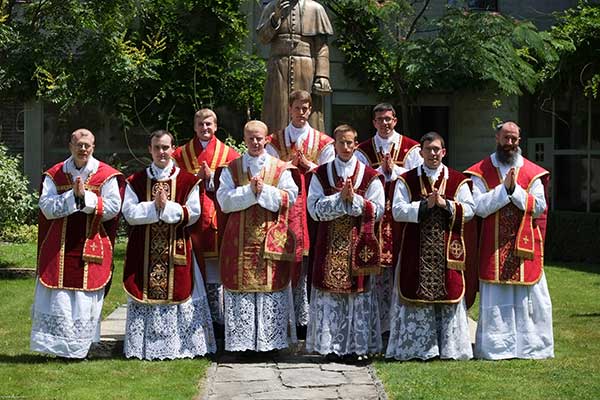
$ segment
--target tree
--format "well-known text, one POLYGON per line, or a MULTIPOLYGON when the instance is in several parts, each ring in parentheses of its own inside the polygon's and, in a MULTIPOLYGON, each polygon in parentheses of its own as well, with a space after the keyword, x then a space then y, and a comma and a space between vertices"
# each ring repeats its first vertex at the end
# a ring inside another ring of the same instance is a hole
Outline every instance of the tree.
POLYGON ((531 22, 520 21, 494 12, 470 12, 467 8, 449 7, 440 18, 427 18, 426 13, 431 1, 379 0, 326 0, 328 6, 336 16, 335 22, 338 46, 346 58, 346 72, 383 99, 400 104, 404 131, 408 130, 408 109, 411 102, 419 93, 451 91, 467 88, 472 89, 490 89, 505 95, 522 94, 524 90, 532 92, 540 80, 540 72, 546 64, 558 60, 557 48, 568 45, 568 41, 558 40, 545 32, 539 32, 531 22))
POLYGON ((247 35, 245 17, 239 12, 241 0, 204 1, 198 0, 114 0, 92 1, 70 0, 34 0, 27 2, 4 0, 0 4, 0 96, 14 96, 22 100, 37 98, 58 105, 63 113, 72 112, 80 107, 92 105, 118 116, 125 129, 133 125, 166 126, 175 133, 181 124, 187 127, 194 111, 202 106, 215 107, 225 105, 232 109, 253 114, 259 113, 264 79, 264 62, 244 51, 244 41, 247 35))
POLYGON ((572 41, 574 46, 561 49, 559 61, 548 65, 547 71, 546 89, 551 92, 564 91, 565 89, 570 92, 572 88, 580 87, 586 96, 596 99, 599 97, 600 77, 600 4, 592 5, 585 1, 580 1, 576 7, 556 15, 558 22, 550 31, 552 35, 559 38, 566 37, 572 41))

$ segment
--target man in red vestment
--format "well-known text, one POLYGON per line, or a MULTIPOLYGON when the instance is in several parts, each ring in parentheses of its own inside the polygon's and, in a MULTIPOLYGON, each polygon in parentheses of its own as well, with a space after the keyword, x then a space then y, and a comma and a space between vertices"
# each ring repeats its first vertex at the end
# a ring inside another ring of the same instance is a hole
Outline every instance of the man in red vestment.
POLYGON ((520 128, 515 122, 508 121, 497 126, 496 137, 496 152, 466 170, 473 180, 473 195, 476 206, 476 215, 482 218, 479 255, 480 301, 475 353, 476 357, 490 359, 525 358, 533 359, 550 358, 554 356, 551 302, 543 268, 543 251, 547 212, 546 189, 549 179, 549 172, 520 155, 520 128))
POLYGON ((292 272, 292 281, 296 322, 299 332, 299 338, 304 336, 309 317, 309 312, 307 286, 307 273, 308 253, 310 246, 306 210, 306 200, 305 175, 311 170, 334 159, 335 152, 332 138, 324 133, 318 131, 310 126, 308 119, 312 111, 312 100, 309 92, 302 90, 297 90, 291 93, 289 100, 289 113, 291 120, 286 128, 272 133, 267 139, 266 151, 271 155, 296 166, 301 174, 301 183, 299 187, 299 195, 290 213, 290 226, 296 235, 296 258, 292 272))
POLYGON ((394 298, 391 309, 390 336, 385 357, 401 360, 438 358, 446 359, 472 359, 472 352, 466 306, 464 301, 466 256, 464 236, 464 222, 471 219, 474 214, 474 205, 468 177, 444 165, 442 161, 446 151, 443 138, 437 132, 430 132, 421 137, 420 144, 424 164, 401 175, 396 184, 392 207, 393 218, 403 223, 400 238, 400 246, 395 279, 394 298), (409 328, 417 322, 420 328, 416 331, 409 328))
POLYGON ((383 178, 373 169, 360 162, 354 154, 357 133, 350 125, 340 125, 334 133, 337 156, 333 161, 318 167, 311 177, 307 201, 308 210, 313 220, 317 221, 317 236, 313 246, 312 285, 310 312, 312 317, 309 322, 306 343, 307 351, 315 351, 333 358, 344 356, 353 361, 365 359, 369 353, 375 353, 381 350, 382 342, 377 301, 372 289, 372 275, 379 273, 381 248, 375 234, 375 222, 383 216, 384 206, 383 178))
POLYGON ((289 228, 288 215, 298 193, 296 168, 268 154, 265 150, 267 127, 262 121, 249 121, 244 128, 244 139, 248 149, 246 153, 219 171, 217 199, 222 210, 227 215, 220 255, 220 269, 224 290, 225 350, 232 351, 269 352, 288 347, 290 340, 295 342, 296 332, 289 327, 294 324, 293 302, 291 297, 290 276, 291 263, 295 258, 295 237, 289 228))
POLYGON ((148 148, 153 160, 150 166, 128 177, 123 206, 123 215, 130 226, 123 278, 124 288, 129 295, 124 346, 124 356, 150 360, 193 357, 216 351, 216 347, 211 318, 203 281, 191 244, 187 228, 197 221, 201 213, 198 190, 198 178, 174 165, 171 156, 174 150, 172 134, 164 130, 157 130, 150 135, 148 148))
POLYGON ((71 358, 85 358, 92 342, 99 342, 100 315, 106 287, 112 277, 112 253, 121 201, 121 189, 124 183, 122 174, 106 164, 93 158, 94 136, 88 129, 78 129, 71 134, 69 145, 71 156, 65 161, 55 165, 45 172, 39 201, 40 211, 39 218, 37 283, 32 315, 31 350, 71 358))
POLYGON ((401 225, 393 221, 391 210, 391 203, 396 180, 403 173, 416 167, 424 161, 419 153, 420 148, 418 142, 395 131, 397 120, 394 107, 388 103, 379 103, 372 110, 373 125, 377 133, 371 138, 359 144, 357 150, 356 155, 359 160, 375 169, 385 177, 385 185, 384 189, 386 197, 385 213, 378 225, 378 232, 380 243, 382 247, 382 273, 375 278, 375 290, 378 298, 382 332, 389 332, 389 313, 391 305, 395 263, 398 249, 399 241, 397 237, 393 237, 393 233, 400 230, 399 226, 394 228, 394 225, 401 225))
POLYGON ((216 169, 226 165, 232 160, 240 157, 236 150, 226 145, 217 138, 215 134, 218 129, 217 115, 212 110, 204 108, 197 111, 194 116, 194 128, 195 136, 186 144, 175 149, 172 157, 180 168, 199 177, 202 181, 199 186, 200 200, 202 212, 199 221, 189 228, 193 250, 202 269, 212 316, 217 336, 222 336, 223 316, 223 297, 218 267, 218 213, 215 206, 215 197, 213 177, 216 169))

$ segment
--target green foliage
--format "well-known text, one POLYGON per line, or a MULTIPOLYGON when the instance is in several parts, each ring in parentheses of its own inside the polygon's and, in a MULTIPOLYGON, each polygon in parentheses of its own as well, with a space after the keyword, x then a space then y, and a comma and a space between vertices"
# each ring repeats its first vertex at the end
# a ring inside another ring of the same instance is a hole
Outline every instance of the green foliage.
POLYGON ((167 127, 174 132, 199 108, 226 105, 233 109, 256 114, 260 111, 264 78, 264 62, 243 50, 247 34, 245 16, 239 12, 241 0, 218 1, 184 0, 108 0, 104 1, 49 0, 43 1, 14 3, 2 8, 5 16, 0 29, 0 95, 11 95, 23 99, 36 97, 58 105, 64 114, 88 105, 97 106, 118 116, 126 129, 134 125, 167 127))
POLYGON ((8 155, 6 146, 0 144, 0 229, 2 233, 0 236, 4 237, 10 228, 14 234, 16 226, 24 224, 31 224, 35 222, 35 212, 37 208, 37 194, 30 192, 29 188, 28 179, 22 172, 21 157, 8 155))
POLYGON ((235 149, 239 154, 243 154, 247 151, 247 147, 244 141, 242 140, 238 142, 235 138, 231 136, 227 136, 227 137, 224 141, 225 144, 235 149))
POLYGON ((15 243, 29 243, 37 241, 38 225, 20 224, 18 225, 12 225, 4 226, 0 232, 0 241, 4 242, 15 243))
POLYGON ((580 0, 577 6, 567 10, 561 14, 557 14, 558 24, 551 29, 550 33, 556 38, 568 38, 574 45, 560 48, 560 58, 559 62, 549 64, 546 69, 547 87, 550 91, 562 91, 577 86, 586 96, 598 99, 600 84, 600 4, 591 4, 587 1, 580 0))
POLYGON ((532 23, 517 20, 497 13, 483 12, 471 12, 458 8, 449 8, 439 19, 425 18, 422 14, 431 1, 411 2, 403 0, 327 0, 326 2, 337 17, 335 21, 338 46, 346 58, 345 66, 347 73, 382 98, 406 103, 407 99, 420 93, 433 91, 491 88, 506 95, 533 92, 540 79, 540 72, 545 65, 558 59, 557 49, 567 44, 544 32, 539 32, 532 23))

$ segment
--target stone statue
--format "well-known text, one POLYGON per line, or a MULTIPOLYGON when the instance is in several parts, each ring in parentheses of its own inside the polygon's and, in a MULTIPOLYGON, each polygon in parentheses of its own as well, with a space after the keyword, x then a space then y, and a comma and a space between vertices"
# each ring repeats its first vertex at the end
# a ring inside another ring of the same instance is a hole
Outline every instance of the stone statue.
POLYGON ((291 92, 298 89, 305 90, 312 94, 313 112, 309 120, 311 126, 320 131, 324 131, 323 104, 322 96, 330 94, 332 90, 329 81, 329 51, 327 40, 333 31, 330 21, 322 5, 312 0, 272 0, 264 9, 257 30, 259 39, 262 43, 271 45, 267 69, 267 77, 264 93, 262 119, 267 125, 270 133, 285 128, 289 122, 288 109, 288 98, 291 92))

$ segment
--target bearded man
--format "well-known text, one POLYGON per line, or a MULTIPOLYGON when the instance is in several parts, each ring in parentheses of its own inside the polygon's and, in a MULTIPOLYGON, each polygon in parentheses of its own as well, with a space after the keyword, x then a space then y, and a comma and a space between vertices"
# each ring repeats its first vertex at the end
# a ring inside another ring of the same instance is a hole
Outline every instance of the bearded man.
POLYGON ((552 306, 543 269, 543 250, 547 213, 546 190, 549 179, 549 172, 523 157, 519 148, 520 128, 515 122, 509 121, 498 125, 496 136, 497 150, 491 156, 470 167, 466 172, 473 179, 473 197, 476 205, 475 214, 483 218, 480 241, 480 263, 479 267, 480 295, 479 318, 476 336, 475 357, 491 359, 525 358, 530 359, 552 358, 554 354, 552 322, 552 306))

